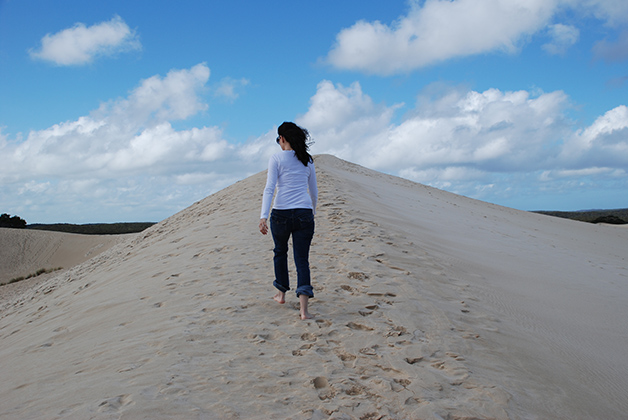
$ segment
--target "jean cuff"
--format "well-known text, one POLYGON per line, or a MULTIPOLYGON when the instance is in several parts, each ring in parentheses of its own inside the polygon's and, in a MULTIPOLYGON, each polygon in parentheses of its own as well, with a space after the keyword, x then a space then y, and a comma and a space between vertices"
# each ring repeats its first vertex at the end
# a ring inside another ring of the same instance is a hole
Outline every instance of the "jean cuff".
POLYGON ((278 283, 276 279, 273 283, 274 287, 278 289, 280 292, 285 293, 291 289, 289 287, 287 288, 278 283))
POLYGON ((313 290, 312 286, 308 285, 309 286, 301 286, 297 288, 296 293, 297 297, 298 297, 302 294, 312 298, 314 297, 313 290))

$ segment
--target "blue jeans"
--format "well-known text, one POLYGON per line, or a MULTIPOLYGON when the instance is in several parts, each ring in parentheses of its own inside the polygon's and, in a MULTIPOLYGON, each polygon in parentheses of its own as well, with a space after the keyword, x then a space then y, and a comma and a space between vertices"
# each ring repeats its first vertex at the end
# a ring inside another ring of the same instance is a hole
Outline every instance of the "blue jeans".
POLYGON ((284 293, 290 289, 288 267, 288 240, 292 234, 294 257, 297 274, 297 287, 296 292, 297 296, 302 294, 313 298, 313 289, 310 283, 309 250, 313 236, 315 226, 313 213, 311 209, 297 209, 281 210, 273 209, 270 218, 270 227, 275 246, 274 251, 274 260, 275 280, 273 284, 278 290, 284 293))

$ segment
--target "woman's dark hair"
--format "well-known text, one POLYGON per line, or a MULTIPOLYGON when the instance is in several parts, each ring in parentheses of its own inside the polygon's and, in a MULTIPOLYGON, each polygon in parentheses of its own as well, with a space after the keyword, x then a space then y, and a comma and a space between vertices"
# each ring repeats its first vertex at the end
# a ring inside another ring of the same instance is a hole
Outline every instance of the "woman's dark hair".
POLYGON ((309 146, 312 142, 309 134, 307 130, 298 126, 291 122, 283 122, 278 128, 278 134, 283 137, 290 145, 295 152, 297 158, 306 166, 311 162, 313 162, 313 157, 308 153, 309 146))

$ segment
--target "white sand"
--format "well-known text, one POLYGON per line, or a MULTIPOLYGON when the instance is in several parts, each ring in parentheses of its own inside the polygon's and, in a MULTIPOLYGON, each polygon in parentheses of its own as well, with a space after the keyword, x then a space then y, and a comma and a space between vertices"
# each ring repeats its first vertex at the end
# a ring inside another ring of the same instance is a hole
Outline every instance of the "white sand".
POLYGON ((527 213, 468 199, 372 171, 328 156, 316 157, 321 195, 311 261, 316 297, 309 306, 316 320, 300 321, 294 294, 284 306, 272 301, 272 238, 258 234, 257 225, 265 173, 260 173, 211 196, 87 262, 42 283, 2 306, 0 314, 0 418, 207 419, 342 419, 612 419, 628 417, 628 367, 624 357, 628 340, 628 310, 627 229, 594 225, 527 213))

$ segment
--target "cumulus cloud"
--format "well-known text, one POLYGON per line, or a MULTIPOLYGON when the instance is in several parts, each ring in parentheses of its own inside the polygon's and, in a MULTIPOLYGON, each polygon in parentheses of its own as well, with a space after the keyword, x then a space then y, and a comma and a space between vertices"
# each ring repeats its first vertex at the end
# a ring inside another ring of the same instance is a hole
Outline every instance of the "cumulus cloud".
POLYGON ((122 52, 141 49, 141 44, 137 35, 118 15, 110 20, 87 27, 82 23, 77 23, 72 27, 53 34, 47 34, 42 38, 40 47, 34 50, 28 52, 32 58, 51 62, 59 66, 82 65, 92 62, 98 56, 108 56, 122 52))
POLYGON ((369 146, 385 139, 380 136, 387 131, 395 110, 399 105, 388 107, 374 104, 371 98, 363 93, 360 84, 356 82, 347 87, 324 80, 318 84, 316 94, 311 98, 308 112, 297 118, 297 123, 318 134, 315 139, 317 150, 324 150, 339 157, 355 161, 356 155, 356 150, 368 150, 369 146))
POLYGON ((55 125, 47 129, 30 132, 24 141, 17 143, 4 142, 1 146, 6 163, 1 172, 3 177, 14 176, 62 176, 71 177, 85 173, 96 174, 101 178, 114 177, 148 169, 152 172, 184 170, 192 163, 213 161, 221 158, 228 148, 226 141, 221 138, 221 131, 213 127, 196 128, 178 132, 171 126, 171 121, 185 119, 207 108, 199 96, 210 75, 209 68, 203 63, 188 69, 171 71, 165 77, 155 76, 146 79, 126 97, 107 103, 89 115, 55 125))
POLYGON ((125 99, 120 99, 103 104, 93 115, 99 120, 112 119, 121 125, 126 126, 130 129, 137 129, 143 125, 168 121, 185 119, 201 111, 206 110, 207 106, 200 96, 210 76, 210 69, 204 64, 199 64, 188 70, 172 70, 164 77, 156 75, 142 81, 140 85, 125 99))
POLYGON ((567 115, 572 106, 567 95, 561 91, 545 93, 522 91, 505 92, 494 88, 480 92, 451 87, 435 87, 419 96, 415 107, 398 123, 392 123, 396 105, 388 107, 374 102, 356 83, 347 88, 324 80, 319 85, 308 112, 296 121, 309 129, 315 141, 315 153, 331 153, 343 158, 369 167, 465 195, 480 197, 490 194, 515 194, 515 185, 531 184, 565 178, 569 176, 614 177, 628 166, 628 108, 621 106, 609 111, 588 127, 577 131, 567 115))
POLYGON ((509 52, 516 51, 522 39, 536 32, 547 24, 555 9, 557 0, 492 0, 479 2, 472 0, 428 0, 421 7, 418 2, 413 2, 409 13, 389 26, 378 21, 374 22, 361 21, 337 34, 336 42, 327 58, 329 63, 340 68, 384 75, 408 71, 459 56, 465 56, 497 50, 509 52))
POLYGON ((567 49, 576 43, 579 38, 579 31, 575 26, 560 24, 549 25, 548 34, 551 38, 550 42, 546 43, 542 47, 546 52, 552 55, 562 55, 566 53, 567 49))
MULTIPOLYGON (((561 55, 579 40, 579 30, 575 26, 551 21, 560 18, 560 12, 567 8, 583 16, 595 16, 614 29, 625 28, 628 23, 628 2, 619 0, 434 0, 421 1, 411 1, 408 13, 389 24, 378 21, 369 22, 362 20, 340 31, 326 58, 326 62, 339 69, 359 71, 369 74, 388 75, 408 72, 454 58, 499 51, 510 53, 516 52, 537 33, 546 31, 551 40, 541 47, 550 54, 561 55)), ((594 52, 598 57, 612 61, 625 60, 628 55, 628 32, 624 31, 616 42, 602 41, 596 46, 594 52)))
MULTIPOLYGON (((477 198, 489 195, 494 199, 499 194, 519 194, 523 188, 536 185, 536 191, 551 184, 576 182, 581 177, 622 180, 628 165, 628 107, 622 105, 608 111, 589 126, 577 129, 567 115, 572 106, 569 98, 563 91, 543 92, 487 90, 477 91, 442 85, 430 86, 418 95, 415 105, 376 103, 357 82, 347 86, 324 80, 319 83, 306 112, 295 119, 297 123, 309 129, 314 140, 313 153, 328 153, 379 170, 477 198), (400 120, 395 116, 401 108, 405 115, 400 120)), ((204 63, 188 69, 173 70, 164 76, 154 76, 144 80, 125 97, 107 102, 88 115, 13 139, 0 132, 0 155, 4 158, 0 170, 0 200, 20 204, 8 212, 27 215, 20 206, 48 215, 50 221, 68 220, 90 222, 90 215, 108 208, 116 221, 124 220, 127 212, 137 221, 138 208, 142 209, 142 220, 158 220, 238 180, 264 169, 270 155, 277 150, 275 143, 276 127, 238 146, 226 142, 219 127, 205 127, 177 130, 172 123, 192 116, 207 109, 203 97, 211 72, 204 63)))
POLYGON ((173 128, 171 122, 185 119, 208 109, 201 96, 210 76, 210 70, 204 63, 188 69, 172 70, 164 77, 156 75, 144 80, 125 98, 121 98, 104 103, 95 111, 76 120, 57 124, 47 129, 29 133, 27 139, 14 149, 12 154, 15 164, 30 166, 30 175, 69 175, 86 171, 97 174, 102 177, 116 177, 142 171, 154 173, 168 173, 187 170, 193 165, 216 161, 230 152, 230 146, 222 137, 221 129, 214 127, 204 127, 178 131, 173 128), (69 161, 79 161, 70 166, 69 161))
POLYGON ((424 97, 418 98, 416 108, 399 125, 391 122, 396 106, 387 107, 373 103, 370 97, 364 94, 357 83, 348 88, 322 81, 308 111, 298 121, 315 133, 316 147, 368 166, 392 172, 411 168, 415 170, 439 167, 467 167, 490 171, 511 172, 538 168, 547 158, 547 149, 556 145, 570 128, 563 111, 570 105, 567 96, 560 91, 534 96, 526 91, 504 92, 494 89, 480 92, 451 89, 445 91, 435 100, 424 97))
POLYGON ((561 158, 567 168, 580 170, 595 167, 628 168, 628 106, 622 105, 608 111, 596 119, 592 125, 573 134, 566 142, 561 151, 561 158))
POLYGON ((156 75, 143 80, 125 97, 108 101, 92 112, 73 121, 67 121, 11 139, 0 131, 0 155, 4 159, 0 169, 0 201, 15 204, 10 210, 13 214, 45 214, 45 218, 28 222, 54 222, 71 220, 75 223, 101 221, 136 221, 138 212, 142 212, 138 220, 159 220, 245 177, 264 169, 271 154, 276 151, 276 126, 258 137, 236 147, 225 140, 220 127, 200 127, 178 130, 173 126, 174 122, 189 118, 208 109, 202 95, 212 91, 207 88, 211 70, 203 63, 188 69, 171 70, 166 76, 156 75))

